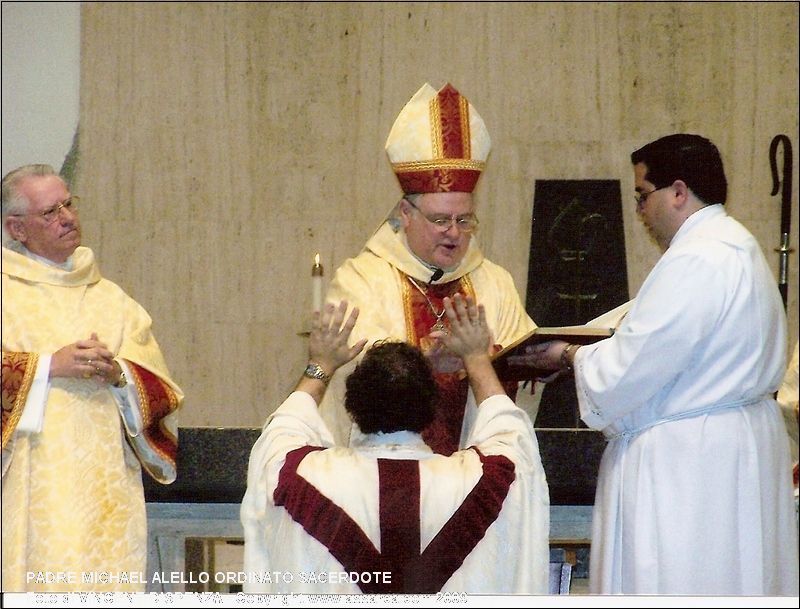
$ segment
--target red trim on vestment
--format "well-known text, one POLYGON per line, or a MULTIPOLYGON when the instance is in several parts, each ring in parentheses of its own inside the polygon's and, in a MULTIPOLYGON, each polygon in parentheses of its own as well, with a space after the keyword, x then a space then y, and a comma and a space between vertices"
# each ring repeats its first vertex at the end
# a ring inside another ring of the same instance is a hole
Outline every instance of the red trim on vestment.
POLYGON ((378 459, 379 483, 379 507, 381 542, 380 543, 382 558, 391 565, 393 590, 405 591, 407 577, 414 581, 413 569, 420 554, 420 478, 418 460, 405 460, 378 459))
MULTIPOLYGON (((276 506, 283 506, 295 522, 301 525, 306 532, 326 547, 334 558, 339 561, 346 570, 358 572, 388 571, 382 564, 381 555, 361 528, 342 509, 320 493, 318 489, 297 474, 297 468, 305 456, 311 452, 324 449, 320 447, 306 446, 289 452, 279 475, 279 482, 273 494, 273 499, 276 506)), ((391 592, 383 586, 373 589, 371 584, 358 584, 363 592, 391 592)))
POLYGON ((484 456, 474 448, 481 461, 483 470, 479 480, 462 504, 420 555, 419 496, 419 462, 378 459, 380 505, 381 553, 348 514, 297 473, 298 464, 310 453, 323 448, 306 446, 288 452, 273 497, 275 504, 284 507, 292 518, 310 535, 324 545, 347 572, 389 572, 393 574, 389 584, 381 580, 357 584, 364 593, 432 593, 440 590, 484 536, 501 511, 503 503, 515 478, 514 464, 504 456, 484 456), (403 536, 415 538, 404 541, 403 536))
POLYGON ((6 447, 16 428, 25 406, 36 372, 38 361, 38 354, 26 352, 4 352, 2 354, 2 448, 6 447))
MULTIPOLYGON (((436 381, 439 394, 435 409, 435 420, 423 431, 422 437, 425 442, 434 452, 448 456, 459 449, 459 445, 468 391, 468 382, 460 370, 451 372, 435 372, 434 377, 436 381)), ((424 354, 430 347, 431 339, 428 338, 432 327, 436 322, 436 317, 425 297, 405 275, 406 282, 409 289, 411 319, 406 319, 407 326, 413 330, 412 343, 421 348, 424 354)), ((444 284, 421 284, 437 313, 444 311, 443 299, 459 293, 463 296, 475 297, 462 280, 458 279, 444 284)), ((446 316, 442 316, 442 321, 449 327, 446 316)))
POLYGON ((133 375, 139 397, 144 428, 143 434, 148 444, 164 459, 170 462, 174 469, 177 455, 177 439, 163 423, 163 419, 177 408, 177 397, 168 384, 155 374, 135 363, 125 360, 133 375))
POLYGON ((406 584, 419 593, 432 593, 440 590, 485 535, 487 530, 498 517, 515 477, 515 466, 507 457, 500 455, 484 456, 477 448, 471 447, 479 455, 483 468, 483 475, 458 509, 424 550, 414 572, 419 578, 406 584))

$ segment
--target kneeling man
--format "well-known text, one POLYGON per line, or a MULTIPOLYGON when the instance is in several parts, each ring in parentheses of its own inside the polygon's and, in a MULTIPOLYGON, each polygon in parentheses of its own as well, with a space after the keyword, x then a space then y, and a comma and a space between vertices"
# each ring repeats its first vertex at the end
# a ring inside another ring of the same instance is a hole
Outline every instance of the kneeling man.
POLYGON ((381 342, 371 346, 346 382, 346 408, 365 435, 357 446, 337 447, 316 409, 334 372, 364 350, 365 339, 350 348, 347 342, 359 312, 355 308, 345 323, 347 304, 329 305, 314 320, 309 349, 310 363, 296 389, 269 418, 250 458, 247 491, 240 511, 245 533, 245 592, 337 594, 350 593, 431 593, 439 591, 502 594, 510 593, 547 594, 549 513, 549 496, 530 418, 506 396, 487 355, 492 344, 483 308, 457 294, 453 301, 444 299, 451 330, 437 339, 462 358, 479 410, 465 449, 446 457, 432 452, 419 435, 434 417, 436 386, 428 362, 418 349, 405 343, 381 342))

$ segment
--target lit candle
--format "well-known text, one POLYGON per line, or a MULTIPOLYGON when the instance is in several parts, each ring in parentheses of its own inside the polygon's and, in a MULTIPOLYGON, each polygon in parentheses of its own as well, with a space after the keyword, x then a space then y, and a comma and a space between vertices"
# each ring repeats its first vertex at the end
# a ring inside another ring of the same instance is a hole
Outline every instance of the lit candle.
POLYGON ((322 287, 324 269, 320 262, 320 257, 319 253, 315 253, 314 264, 312 268, 312 311, 315 312, 321 311, 322 305, 322 287))

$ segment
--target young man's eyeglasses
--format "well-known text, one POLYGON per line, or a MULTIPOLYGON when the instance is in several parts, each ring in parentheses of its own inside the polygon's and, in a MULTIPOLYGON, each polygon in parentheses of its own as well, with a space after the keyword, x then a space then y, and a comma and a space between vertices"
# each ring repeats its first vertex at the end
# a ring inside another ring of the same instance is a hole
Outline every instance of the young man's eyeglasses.
POLYGON ((658 191, 669 187, 667 186, 664 187, 656 188, 654 190, 647 192, 638 193, 633 196, 636 202, 637 206, 641 207, 647 200, 648 196, 658 191))
POLYGON ((43 218, 46 224, 51 224, 56 221, 60 214, 62 209, 67 209, 77 214, 80 197, 74 195, 60 203, 56 204, 45 210, 40 212, 34 212, 11 214, 9 215, 18 216, 39 216, 43 218))
POLYGON ((456 216, 450 216, 438 214, 429 215, 425 213, 416 205, 407 198, 405 200, 417 211, 418 211, 423 218, 434 226, 437 232, 444 233, 448 231, 453 224, 463 233, 471 233, 475 231, 479 224, 478 218, 473 213, 456 216))

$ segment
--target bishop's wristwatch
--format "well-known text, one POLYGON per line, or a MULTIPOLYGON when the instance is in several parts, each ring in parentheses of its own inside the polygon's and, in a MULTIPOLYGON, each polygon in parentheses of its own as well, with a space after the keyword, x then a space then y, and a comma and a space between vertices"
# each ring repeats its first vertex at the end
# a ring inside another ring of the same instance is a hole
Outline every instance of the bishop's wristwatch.
POLYGON ((305 369, 303 374, 307 377, 316 379, 322 381, 326 385, 330 382, 331 378, 322 368, 318 363, 310 362, 305 369))

